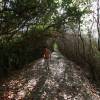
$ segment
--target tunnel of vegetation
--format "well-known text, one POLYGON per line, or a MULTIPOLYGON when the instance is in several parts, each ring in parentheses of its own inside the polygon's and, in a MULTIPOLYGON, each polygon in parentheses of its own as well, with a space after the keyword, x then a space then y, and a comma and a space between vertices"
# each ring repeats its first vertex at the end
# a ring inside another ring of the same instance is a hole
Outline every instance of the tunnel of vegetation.
MULTIPOLYGON (((81 26, 83 22, 82 17, 83 16, 92 12, 89 8, 88 4, 89 5, 94 0, 1 0, 0 3, 0 77, 4 76, 6 72, 7 73, 15 69, 19 69, 23 66, 42 56, 42 52, 43 46, 47 44, 50 48, 52 51, 52 46, 53 42, 54 42, 58 43, 59 49, 62 53, 64 55, 70 59, 81 65, 83 65, 84 69, 88 69, 92 75, 92 79, 96 81, 99 85, 100 75, 100 54, 99 37, 98 40, 98 45, 97 43, 93 38, 91 35, 91 31, 90 30, 87 34, 89 35, 85 35, 81 34, 81 26)), ((98 19, 97 27, 98 26, 100 25, 99 20, 98 19)), ((100 33, 98 28, 98 36, 100 36, 100 33)), ((99 14, 98 17, 96 18, 99 18, 99 14)))

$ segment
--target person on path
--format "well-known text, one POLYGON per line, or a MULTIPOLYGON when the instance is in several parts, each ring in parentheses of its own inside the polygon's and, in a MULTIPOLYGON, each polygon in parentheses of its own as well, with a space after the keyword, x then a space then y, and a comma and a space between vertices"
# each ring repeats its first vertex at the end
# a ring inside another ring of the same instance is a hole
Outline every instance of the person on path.
POLYGON ((49 69, 49 65, 51 60, 51 52, 45 45, 43 52, 44 64, 45 65, 47 70, 49 69))

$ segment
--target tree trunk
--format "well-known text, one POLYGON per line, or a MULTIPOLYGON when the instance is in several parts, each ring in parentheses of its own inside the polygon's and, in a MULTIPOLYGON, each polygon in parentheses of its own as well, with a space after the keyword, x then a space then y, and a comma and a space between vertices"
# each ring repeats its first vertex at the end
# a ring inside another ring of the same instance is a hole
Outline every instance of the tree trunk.
POLYGON ((99 0, 97 0, 97 26, 98 38, 98 49, 100 52, 100 22, 99 18, 100 14, 99 16, 99 11, 100 7, 99 9, 100 4, 99 6, 99 0))
MULTIPOLYGON (((78 32, 79 30, 78 34, 79 32, 79 38, 81 39, 82 45, 82 50, 83 48, 82 53, 82 55, 80 52, 80 54, 84 60, 85 58, 85 45, 84 40, 81 33, 80 20, 79 22, 79 27, 78 32)), ((81 44, 81 43, 80 42, 80 44, 81 44)))

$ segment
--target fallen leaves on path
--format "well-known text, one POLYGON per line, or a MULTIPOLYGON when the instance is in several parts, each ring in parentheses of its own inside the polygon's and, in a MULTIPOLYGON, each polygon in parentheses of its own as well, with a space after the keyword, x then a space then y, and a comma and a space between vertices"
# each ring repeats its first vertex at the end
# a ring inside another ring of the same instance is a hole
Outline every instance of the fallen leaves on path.
POLYGON ((0 83, 0 100, 100 100, 100 96, 98 95, 98 91, 96 91, 95 87, 94 87, 91 85, 86 77, 84 77, 84 73, 83 72, 80 68, 81 67, 77 65, 65 58, 58 52, 53 52, 51 62, 50 61, 49 68, 51 70, 47 70, 45 69, 46 67, 43 59, 40 59, 36 61, 36 62, 29 65, 25 68, 20 71, 17 72, 13 75, 7 78, 7 79, 0 83))

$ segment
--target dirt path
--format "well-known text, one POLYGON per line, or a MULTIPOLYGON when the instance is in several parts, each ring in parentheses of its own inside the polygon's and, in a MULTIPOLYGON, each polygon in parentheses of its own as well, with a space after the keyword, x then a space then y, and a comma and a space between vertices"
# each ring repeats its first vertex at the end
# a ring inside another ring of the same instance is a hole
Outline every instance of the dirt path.
POLYGON ((0 100, 100 100, 100 96, 98 94, 99 92, 95 90, 95 86, 94 88, 89 82, 88 79, 84 77, 84 73, 81 71, 80 67, 76 65, 72 62, 63 57, 59 52, 53 52, 51 61, 49 65, 49 69, 51 70, 45 70, 44 60, 42 59, 40 59, 34 63, 27 66, 29 68, 24 68, 22 71, 18 72, 14 75, 10 77, 2 83, 1 82, 0 89, 0 100))

